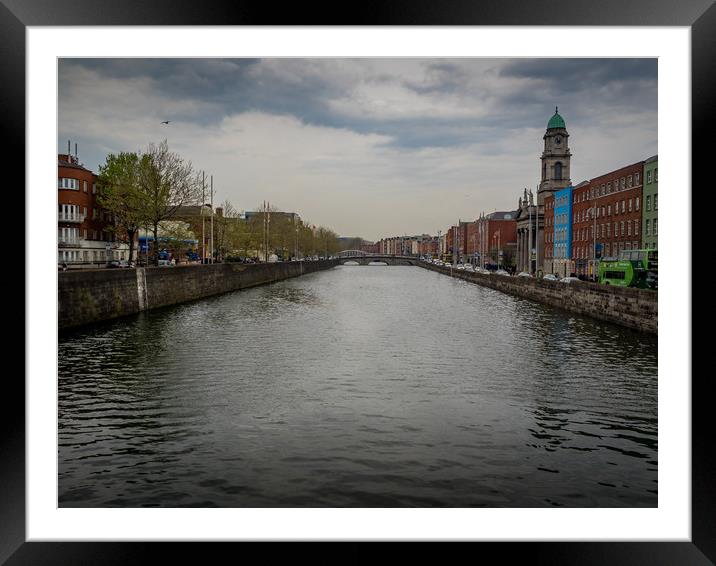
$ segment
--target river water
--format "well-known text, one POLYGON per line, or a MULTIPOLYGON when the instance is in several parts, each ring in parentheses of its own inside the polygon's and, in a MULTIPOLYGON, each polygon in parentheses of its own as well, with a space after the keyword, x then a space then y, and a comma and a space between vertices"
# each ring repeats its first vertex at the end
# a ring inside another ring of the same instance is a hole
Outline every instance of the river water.
POLYGON ((59 506, 64 507, 474 507, 657 507, 657 338, 560 311, 417 267, 341 266, 331 270, 130 317, 61 336, 59 346, 59 506))

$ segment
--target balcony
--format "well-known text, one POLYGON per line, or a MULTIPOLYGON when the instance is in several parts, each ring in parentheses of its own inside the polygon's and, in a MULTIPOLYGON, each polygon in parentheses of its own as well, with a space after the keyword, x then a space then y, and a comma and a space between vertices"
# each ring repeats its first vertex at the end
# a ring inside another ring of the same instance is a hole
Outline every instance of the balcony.
POLYGON ((75 223, 82 223, 85 219, 85 215, 78 213, 68 213, 58 212, 58 222, 75 223))
POLYGON ((58 247, 62 248, 73 247, 78 247, 80 244, 80 239, 78 238, 70 239, 72 238, 58 238, 58 247))

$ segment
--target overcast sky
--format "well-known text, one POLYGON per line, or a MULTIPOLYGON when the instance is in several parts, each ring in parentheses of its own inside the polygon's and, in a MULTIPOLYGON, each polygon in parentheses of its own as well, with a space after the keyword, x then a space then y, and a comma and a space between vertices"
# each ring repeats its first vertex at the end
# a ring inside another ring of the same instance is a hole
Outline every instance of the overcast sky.
POLYGON ((458 221, 475 219, 481 211, 514 210, 524 187, 537 189, 544 132, 556 105, 566 122, 572 154, 571 173, 574 184, 657 154, 657 59, 382 59, 62 59, 59 64, 59 105, 58 152, 66 152, 68 139, 78 144, 80 161, 95 172, 108 153, 141 150, 166 138, 171 149, 214 177, 215 205, 228 198, 238 210, 254 210, 264 199, 315 224, 327 225, 343 236, 361 236, 372 241, 390 235, 435 234, 458 221))

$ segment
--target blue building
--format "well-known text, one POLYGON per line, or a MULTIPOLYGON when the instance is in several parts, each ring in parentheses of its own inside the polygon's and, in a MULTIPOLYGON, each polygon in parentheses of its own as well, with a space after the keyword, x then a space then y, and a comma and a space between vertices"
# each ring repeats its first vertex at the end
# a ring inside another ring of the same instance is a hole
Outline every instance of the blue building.
POLYGON ((571 185, 554 193, 554 231, 553 272, 561 276, 567 276, 571 273, 572 239, 572 194, 573 188, 571 185))

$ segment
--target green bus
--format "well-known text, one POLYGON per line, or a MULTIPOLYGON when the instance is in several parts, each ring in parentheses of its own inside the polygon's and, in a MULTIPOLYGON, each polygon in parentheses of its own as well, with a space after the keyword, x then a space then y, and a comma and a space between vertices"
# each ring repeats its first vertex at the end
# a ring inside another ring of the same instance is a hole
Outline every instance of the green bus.
POLYGON ((640 250, 624 250, 620 253, 618 258, 603 258, 599 264, 599 282, 603 284, 620 286, 656 289, 658 273, 657 250, 644 249, 640 250))

